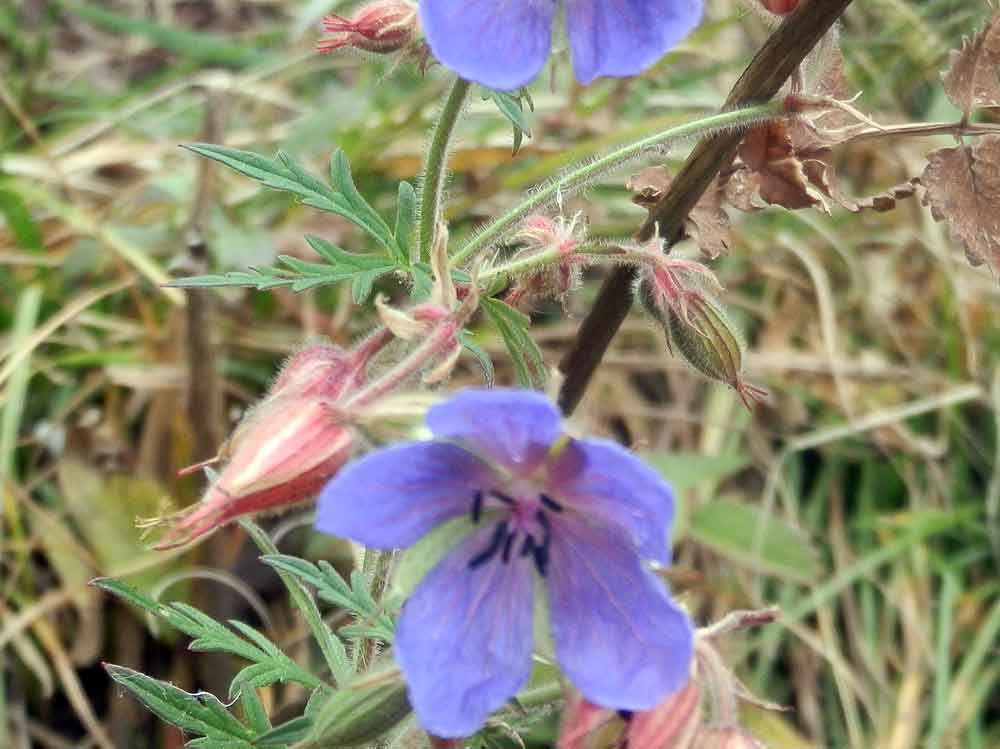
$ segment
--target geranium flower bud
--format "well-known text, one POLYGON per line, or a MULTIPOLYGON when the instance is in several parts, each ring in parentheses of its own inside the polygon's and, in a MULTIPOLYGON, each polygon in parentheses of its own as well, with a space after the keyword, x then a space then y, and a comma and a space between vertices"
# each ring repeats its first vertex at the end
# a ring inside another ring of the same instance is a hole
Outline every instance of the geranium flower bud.
POLYGON ((337 400, 357 390, 363 382, 366 364, 389 336, 375 336, 350 353, 328 345, 314 345, 305 348, 290 358, 263 401, 249 411, 215 459, 197 467, 223 460, 224 464, 198 504, 174 517, 150 521, 147 525, 173 524, 155 548, 168 548, 184 544, 241 516, 288 507, 311 498, 350 457, 353 445, 353 433, 337 411, 337 400))
POLYGON ((505 301, 512 306, 523 309, 537 300, 552 299, 563 301, 566 295, 579 285, 580 269, 586 262, 586 257, 577 253, 586 238, 585 224, 582 220, 582 214, 578 213, 569 219, 559 216, 554 219, 544 215, 534 215, 527 218, 514 238, 524 243, 524 248, 514 256, 513 261, 527 260, 544 252, 555 253, 556 259, 540 268, 519 277, 506 295, 505 301))
POLYGON ((744 381, 744 345, 732 322, 721 305, 704 292, 687 297, 682 311, 669 306, 663 311, 668 343, 672 352, 676 352, 695 369, 711 379, 727 384, 735 390, 748 408, 766 396, 765 391, 744 381))
POLYGON ((375 0, 358 9, 353 18, 349 19, 335 14, 327 16, 323 21, 324 30, 335 35, 321 40, 317 43, 317 52, 328 53, 344 47, 350 47, 378 54, 386 54, 398 51, 410 44, 418 29, 417 10, 415 5, 405 0, 375 0))

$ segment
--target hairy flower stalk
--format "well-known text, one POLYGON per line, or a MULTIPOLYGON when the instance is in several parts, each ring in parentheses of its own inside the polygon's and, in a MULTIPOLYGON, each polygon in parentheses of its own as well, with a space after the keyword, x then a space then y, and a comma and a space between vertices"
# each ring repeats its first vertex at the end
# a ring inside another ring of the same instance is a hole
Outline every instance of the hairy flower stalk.
POLYGON ((445 101, 431 138, 424 167, 422 188, 420 194, 418 236, 411 261, 416 262, 429 255, 437 240, 437 235, 441 222, 441 203, 444 187, 447 157, 452 136, 465 103, 470 86, 468 81, 458 78, 454 82, 445 101))
POLYGON ((723 112, 659 132, 614 150, 606 155, 572 167, 563 175, 532 191, 529 197, 486 226, 452 256, 452 265, 459 266, 495 244, 531 214, 562 197, 571 195, 599 176, 620 167, 647 152, 686 139, 734 129, 742 129, 754 124, 783 116, 786 112, 784 101, 773 101, 765 104, 723 112))

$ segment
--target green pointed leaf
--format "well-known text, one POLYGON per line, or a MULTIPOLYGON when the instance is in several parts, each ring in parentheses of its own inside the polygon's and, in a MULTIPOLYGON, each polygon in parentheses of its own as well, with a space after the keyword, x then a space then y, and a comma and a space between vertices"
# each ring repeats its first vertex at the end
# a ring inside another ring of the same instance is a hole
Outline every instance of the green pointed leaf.
POLYGON ((308 200, 317 207, 339 213, 347 209, 347 203, 338 197, 332 189, 323 184, 316 178, 306 174, 296 163, 286 156, 277 160, 267 158, 252 152, 210 144, 197 143, 184 145, 188 150, 218 162, 273 189, 289 192, 297 196, 302 201, 308 200), (289 169, 289 164, 294 165, 294 169, 289 169))
POLYGON ((484 88, 483 100, 491 99, 500 112, 512 125, 514 137, 513 154, 517 153, 525 136, 531 138, 531 129, 530 122, 524 110, 522 99, 526 99, 530 107, 533 108, 533 104, 525 89, 521 89, 516 95, 510 93, 484 88))
POLYGON ((120 580, 112 578, 95 578, 90 584, 113 595, 134 606, 155 615, 160 613, 160 604, 153 599, 120 580))
POLYGON ((296 196, 303 204, 339 215, 357 225, 381 244, 395 254, 392 234, 385 222, 364 199, 354 186, 346 156, 338 149, 331 162, 331 176, 334 187, 330 187, 308 172, 288 154, 279 152, 274 160, 252 152, 211 144, 197 143, 185 145, 188 150, 218 162, 273 189, 288 192, 296 196))
POLYGON ((359 619, 359 624, 370 627, 377 632, 377 638, 389 643, 393 640, 394 624, 392 617, 373 599, 363 574, 356 570, 352 574, 350 583, 344 580, 332 565, 322 560, 315 564, 293 556, 277 554, 269 554, 261 557, 263 562, 279 571, 290 574, 302 582, 315 588, 318 597, 326 602, 349 611, 359 619))
MULTIPOLYGON (((397 251, 392 233, 385 221, 364 198, 357 189, 353 180, 349 162, 345 153, 339 148, 334 152, 330 165, 330 175, 332 184, 339 192, 348 205, 356 222, 391 252, 397 251)), ((405 262, 405 257, 401 258, 397 257, 398 261, 405 262)))
POLYGON ((163 720, 186 731, 213 739, 235 741, 244 746, 253 737, 253 732, 237 720, 214 695, 203 692, 191 694, 172 685, 128 668, 106 663, 105 669, 111 678, 126 689, 155 714, 163 720))
POLYGON ((204 288, 245 287, 263 290, 293 285, 298 279, 286 271, 273 268, 255 268, 248 272, 231 272, 223 274, 212 274, 179 278, 169 282, 168 286, 178 288, 204 288))
POLYGON ((546 371, 543 357, 541 351, 529 334, 530 318, 497 299, 483 298, 481 305, 483 310, 500 333, 511 355, 519 381, 522 386, 532 388, 542 387, 546 379, 546 371))
POLYGON ((249 687, 240 690, 240 699, 245 721, 258 736, 268 733, 272 730, 271 722, 256 690, 249 687))

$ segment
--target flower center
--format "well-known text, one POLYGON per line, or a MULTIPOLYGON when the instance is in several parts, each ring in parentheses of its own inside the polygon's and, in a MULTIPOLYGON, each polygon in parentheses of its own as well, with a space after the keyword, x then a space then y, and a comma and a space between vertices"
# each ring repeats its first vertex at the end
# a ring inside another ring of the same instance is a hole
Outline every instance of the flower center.
POLYGON ((509 563, 514 554, 518 539, 522 539, 516 553, 521 557, 531 556, 539 574, 544 577, 547 571, 552 528, 548 512, 558 513, 563 511, 563 506, 544 493, 537 494, 537 499, 521 500, 496 490, 487 492, 479 491, 474 494, 471 510, 471 517, 474 523, 479 523, 485 505, 494 500, 508 509, 508 517, 497 525, 486 547, 468 562, 470 570, 481 566, 499 554, 503 563, 509 563))

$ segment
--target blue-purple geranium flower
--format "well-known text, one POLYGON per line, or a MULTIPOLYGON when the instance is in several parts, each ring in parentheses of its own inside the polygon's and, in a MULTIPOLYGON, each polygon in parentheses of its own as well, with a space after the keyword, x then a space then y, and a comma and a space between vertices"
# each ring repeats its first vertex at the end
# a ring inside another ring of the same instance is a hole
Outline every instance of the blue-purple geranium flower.
POLYGON ((426 420, 436 440, 395 445, 370 454, 349 465, 321 492, 316 523, 320 530, 381 549, 407 547, 444 522, 467 515, 475 526, 421 581, 403 607, 396 631, 395 656, 408 681, 411 701, 423 727, 439 737, 468 736, 528 682, 532 667, 534 594, 536 580, 546 584, 554 654, 565 675, 589 701, 614 709, 641 710, 653 707, 688 680, 693 638, 689 618, 670 598, 662 582, 645 566, 645 560, 669 562, 668 533, 673 513, 673 493, 656 472, 620 446, 607 441, 572 439, 562 434, 558 410, 541 394, 514 390, 468 390, 431 409, 426 420))
POLYGON ((540 72, 549 54, 553 27, 559 6, 564 5, 566 27, 576 79, 586 85, 599 76, 630 76, 645 70, 691 32, 701 19, 703 0, 523 0, 419 0, 421 23, 432 51, 439 60, 465 78, 495 89, 510 90, 525 85, 540 72))

